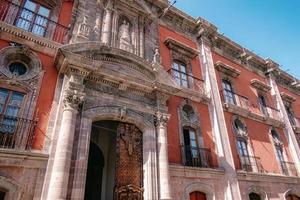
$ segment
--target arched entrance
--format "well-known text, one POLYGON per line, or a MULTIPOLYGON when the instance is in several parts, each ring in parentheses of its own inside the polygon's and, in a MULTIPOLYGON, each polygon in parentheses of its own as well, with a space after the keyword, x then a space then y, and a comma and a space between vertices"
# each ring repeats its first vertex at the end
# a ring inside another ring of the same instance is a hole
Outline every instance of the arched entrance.
POLYGON ((299 197, 295 195, 290 194, 290 196, 289 194, 286 198, 286 200, 300 200, 300 197, 299 197))
POLYGON ((190 193, 190 200, 206 200, 206 194, 201 192, 194 192, 190 193))
POLYGON ((5 191, 0 189, 0 200, 4 200, 6 195, 6 192, 5 191))
POLYGON ((133 199, 139 200, 143 198, 143 174, 142 176, 143 168, 143 140, 142 133, 135 125, 117 121, 97 121, 92 124, 91 138, 89 154, 85 193, 85 200, 111 200, 116 199, 118 200, 133 199))

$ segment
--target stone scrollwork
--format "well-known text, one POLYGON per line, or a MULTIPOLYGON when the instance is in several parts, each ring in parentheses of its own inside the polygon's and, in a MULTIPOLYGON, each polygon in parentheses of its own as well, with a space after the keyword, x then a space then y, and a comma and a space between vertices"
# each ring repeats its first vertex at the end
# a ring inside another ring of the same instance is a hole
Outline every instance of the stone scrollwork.
POLYGON ((170 114, 163 113, 161 112, 157 112, 155 116, 155 125, 160 128, 165 128, 170 118, 170 114))
POLYGON ((79 105, 84 101, 85 95, 85 94, 76 90, 67 90, 66 92, 63 100, 64 106, 65 109, 69 109, 69 108, 77 110, 79 109, 79 105))

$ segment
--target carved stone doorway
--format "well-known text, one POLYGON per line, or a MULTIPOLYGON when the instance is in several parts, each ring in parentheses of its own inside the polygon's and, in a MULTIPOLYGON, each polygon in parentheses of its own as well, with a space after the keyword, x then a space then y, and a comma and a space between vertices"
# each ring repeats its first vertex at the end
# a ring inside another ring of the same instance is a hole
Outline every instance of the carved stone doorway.
POLYGON ((86 179, 85 200, 126 200, 143 200, 143 138, 142 133, 135 125, 116 121, 99 121, 92 124, 91 140, 89 154, 87 175, 86 179))

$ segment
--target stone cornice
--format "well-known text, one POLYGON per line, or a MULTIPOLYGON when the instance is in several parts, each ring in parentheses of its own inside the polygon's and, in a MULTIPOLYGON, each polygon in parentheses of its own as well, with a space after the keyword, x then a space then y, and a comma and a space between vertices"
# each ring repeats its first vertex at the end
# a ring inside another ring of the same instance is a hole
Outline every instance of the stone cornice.
POLYGON ((190 47, 178 41, 173 39, 173 38, 168 37, 164 42, 165 45, 170 49, 174 51, 176 51, 183 54, 191 59, 195 58, 199 53, 196 49, 190 47))
POLYGON ((265 92, 269 91, 271 88, 272 87, 263 82, 257 79, 252 79, 250 82, 251 85, 257 89, 262 91, 265 92))
POLYGON ((220 61, 217 61, 215 64, 215 68, 219 71, 227 75, 235 78, 239 76, 241 72, 233 67, 230 66, 220 61))
POLYGON ((5 40, 17 42, 18 43, 27 45, 29 47, 34 50, 50 56, 55 56, 57 49, 62 45, 51 40, 43 37, 38 36, 26 31, 19 28, 6 23, 2 21, 0 21, 0 38, 5 40))
POLYGON ((297 177, 287 176, 279 174, 263 173, 247 172, 241 171, 237 171, 237 176, 239 180, 243 181, 250 181, 252 180, 256 182, 258 181, 276 183, 280 182, 287 183, 296 184, 300 184, 300 177, 297 177))
POLYGON ((284 101, 292 103, 293 102, 296 100, 296 97, 294 97, 284 92, 279 93, 281 94, 281 96, 284 101))

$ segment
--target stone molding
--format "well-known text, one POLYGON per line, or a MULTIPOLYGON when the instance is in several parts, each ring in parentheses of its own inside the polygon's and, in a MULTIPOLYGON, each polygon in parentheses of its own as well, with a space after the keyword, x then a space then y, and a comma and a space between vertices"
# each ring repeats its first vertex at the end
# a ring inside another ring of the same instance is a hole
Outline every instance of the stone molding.
POLYGON ((170 50, 175 51, 186 56, 190 59, 192 59, 196 57, 199 53, 197 50, 190 47, 172 38, 168 37, 164 42, 164 43, 170 50))
POLYGON ((34 50, 44 53, 47 55, 51 56, 55 56, 57 49, 62 45, 51 40, 47 38, 37 36, 32 33, 26 31, 12 25, 6 23, 2 21, 0 21, 0 38, 5 40, 14 41, 19 43, 28 45, 28 46, 34 50))
POLYGON ((1 176, 0 177, 0 188, 4 188, 2 189, 7 190, 7 194, 6 195, 5 200, 21 200, 21 196, 23 188, 17 183, 13 180, 7 177, 1 176))
POLYGON ((219 71, 225 74, 234 78, 238 77, 241 73, 240 71, 220 61, 217 61, 215 64, 215 68, 219 71))
POLYGON ((64 105, 64 109, 73 109, 78 111, 79 107, 82 103, 84 100, 85 94, 76 90, 71 90, 67 89, 69 90, 65 91, 65 95, 63 101, 64 105))
POLYGON ((296 99, 296 97, 290 95, 284 92, 281 92, 280 94, 282 98, 283 101, 290 103, 294 102, 296 99))
POLYGON ((251 85, 255 88, 264 92, 267 92, 271 90, 271 86, 270 86, 263 82, 257 79, 252 79, 250 82, 251 85))
POLYGON ((249 200, 249 194, 252 193, 252 192, 257 194, 261 196, 259 197, 262 197, 262 200, 268 200, 268 198, 267 194, 262 188, 258 186, 253 185, 249 187, 247 191, 247 196, 249 200))

